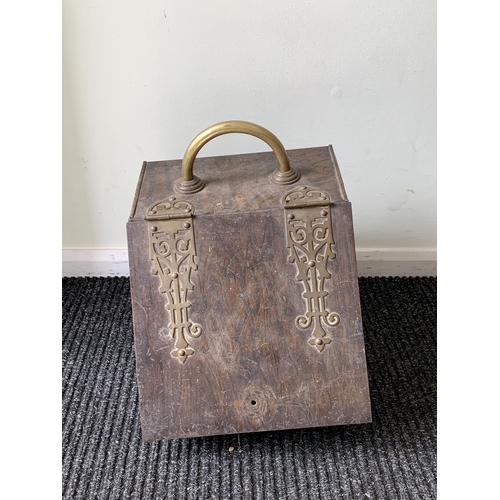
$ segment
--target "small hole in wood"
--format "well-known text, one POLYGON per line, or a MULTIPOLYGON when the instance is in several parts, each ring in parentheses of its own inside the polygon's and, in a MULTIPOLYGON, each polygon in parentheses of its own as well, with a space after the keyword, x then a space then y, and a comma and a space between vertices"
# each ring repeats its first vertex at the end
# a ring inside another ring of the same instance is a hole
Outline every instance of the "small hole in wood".
POLYGON ((257 403, 255 400, 251 400, 251 405, 255 406, 257 403))

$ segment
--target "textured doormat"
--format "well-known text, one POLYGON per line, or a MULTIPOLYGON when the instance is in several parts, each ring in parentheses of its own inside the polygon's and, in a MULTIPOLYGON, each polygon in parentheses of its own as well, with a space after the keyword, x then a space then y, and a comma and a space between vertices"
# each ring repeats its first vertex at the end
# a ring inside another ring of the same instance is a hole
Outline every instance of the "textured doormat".
POLYGON ((437 402, 436 322, 437 278, 363 278, 359 280, 373 419, 371 424, 199 438, 145 443, 141 441, 134 353, 129 280, 123 277, 87 278, 63 278, 63 378, 62 445, 63 499, 197 499, 399 499, 436 499, 436 424, 437 402))

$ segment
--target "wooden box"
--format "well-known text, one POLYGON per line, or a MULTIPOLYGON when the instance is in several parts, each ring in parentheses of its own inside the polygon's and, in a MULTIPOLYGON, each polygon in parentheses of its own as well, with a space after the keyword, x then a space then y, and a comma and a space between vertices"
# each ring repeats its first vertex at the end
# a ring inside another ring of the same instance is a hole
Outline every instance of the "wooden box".
POLYGON ((360 306, 351 208, 331 146, 286 151, 271 132, 248 122, 233 121, 216 124, 195 137, 182 160, 144 162, 127 228, 136 359, 142 432, 144 441, 371 422, 371 411, 360 306), (232 132, 250 134, 263 139, 273 150, 269 152, 215 157, 195 158, 204 143, 219 135, 232 132))

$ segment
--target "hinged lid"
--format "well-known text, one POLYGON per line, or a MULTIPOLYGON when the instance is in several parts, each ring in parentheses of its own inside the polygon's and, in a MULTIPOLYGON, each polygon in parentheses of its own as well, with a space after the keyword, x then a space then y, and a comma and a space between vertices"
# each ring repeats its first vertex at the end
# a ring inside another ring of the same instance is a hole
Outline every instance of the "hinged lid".
MULTIPOLYGON (((279 208, 281 196, 291 189, 293 185, 279 186, 269 181, 269 176, 278 164, 274 152, 246 154, 200 158, 196 159, 194 168, 197 174, 204 179, 206 185, 202 191, 188 195, 180 195, 175 192, 174 186, 181 173, 182 160, 175 160, 144 162, 130 216, 130 220, 142 220, 146 217, 147 211, 153 204, 173 195, 188 199, 195 207, 197 215, 244 212, 275 208, 279 208)), ((297 184, 313 186, 326 186, 332 203, 348 201, 332 147, 328 146, 287 151, 291 167, 300 172, 300 179, 297 184)))

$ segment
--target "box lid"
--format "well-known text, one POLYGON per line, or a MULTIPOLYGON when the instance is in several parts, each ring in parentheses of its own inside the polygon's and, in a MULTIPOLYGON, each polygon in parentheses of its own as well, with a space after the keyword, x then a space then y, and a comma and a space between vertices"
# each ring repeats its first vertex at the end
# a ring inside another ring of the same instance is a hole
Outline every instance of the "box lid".
POLYGON ((348 200, 335 156, 331 146, 288 150, 287 153, 291 167, 300 174, 300 178, 295 184, 285 185, 275 185, 269 177, 278 164, 274 152, 267 152, 213 157, 197 158, 194 165, 194 172, 207 183, 202 191, 192 194, 178 196, 174 190, 174 184, 181 176, 182 159, 175 160, 144 162, 138 183, 129 220, 144 220, 148 209, 154 204, 171 196, 177 196, 190 201, 195 206, 195 215, 228 214, 279 208, 281 196, 298 184, 320 187, 329 194, 331 203, 347 202, 348 200))

